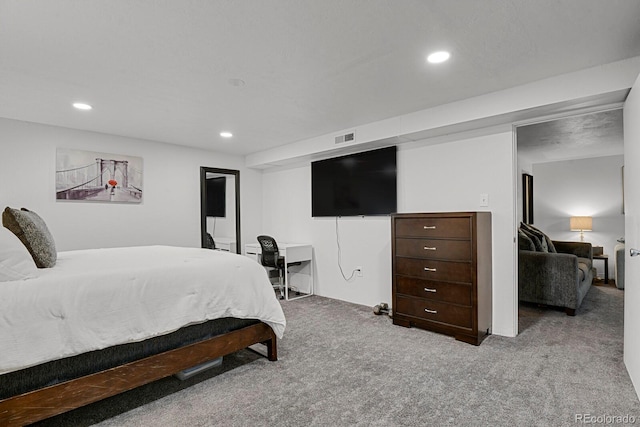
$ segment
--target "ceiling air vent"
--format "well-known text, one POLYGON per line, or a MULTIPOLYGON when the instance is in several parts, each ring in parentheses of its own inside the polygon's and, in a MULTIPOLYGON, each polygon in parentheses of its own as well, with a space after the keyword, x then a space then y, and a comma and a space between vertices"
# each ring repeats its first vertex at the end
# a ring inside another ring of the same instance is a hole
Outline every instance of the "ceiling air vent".
POLYGON ((354 142, 355 140, 355 131, 353 131, 342 135, 336 136, 335 139, 335 144, 338 144, 350 142, 354 142))

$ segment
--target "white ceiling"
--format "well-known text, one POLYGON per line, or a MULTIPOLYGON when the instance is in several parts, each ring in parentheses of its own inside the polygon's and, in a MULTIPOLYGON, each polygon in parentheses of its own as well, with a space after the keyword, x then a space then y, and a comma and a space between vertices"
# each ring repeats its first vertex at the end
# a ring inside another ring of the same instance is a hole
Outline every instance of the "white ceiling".
POLYGON ((618 155, 624 154, 623 120, 622 109, 603 111, 575 116, 523 126, 517 128, 517 137, 518 157, 532 164, 588 158, 618 155))
POLYGON ((0 0, 0 117, 16 119, 198 147, 242 155, 564 73, 640 55, 640 1, 620 0, 259 0, 55 0, 0 0), (451 50, 451 61, 437 66, 426 64, 425 54, 438 49, 451 50), (95 106, 91 112, 80 112, 70 107, 72 102, 81 100, 95 106), (223 130, 233 131, 235 137, 226 141, 217 135, 223 130), (232 79, 240 79, 246 83, 237 87, 232 79))

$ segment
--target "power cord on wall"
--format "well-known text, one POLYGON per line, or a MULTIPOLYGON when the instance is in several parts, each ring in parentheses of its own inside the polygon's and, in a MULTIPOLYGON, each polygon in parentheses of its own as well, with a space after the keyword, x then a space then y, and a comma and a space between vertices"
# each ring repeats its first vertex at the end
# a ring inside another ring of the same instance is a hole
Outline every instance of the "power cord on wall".
POLYGON ((355 276, 356 272, 360 271, 359 270, 358 268, 354 269, 349 277, 347 278, 345 274, 341 265, 341 251, 339 233, 338 221, 338 217, 336 216, 335 230, 336 232, 336 240, 338 252, 338 263, 339 269, 344 280, 348 282, 353 280, 355 276))

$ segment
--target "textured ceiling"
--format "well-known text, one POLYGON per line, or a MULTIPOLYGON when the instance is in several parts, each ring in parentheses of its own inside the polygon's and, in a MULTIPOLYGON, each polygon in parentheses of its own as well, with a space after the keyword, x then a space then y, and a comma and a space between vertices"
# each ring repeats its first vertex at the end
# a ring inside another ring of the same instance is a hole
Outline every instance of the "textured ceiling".
POLYGON ((243 0, 91 0, 0 0, 0 117, 16 119, 193 146, 242 155, 556 75, 640 55, 640 1, 616 0, 455 0, 243 0), (423 60, 428 52, 438 49, 450 49, 453 58, 445 64, 430 66, 423 60), (78 112, 69 105, 79 99, 94 105, 92 112, 78 112), (236 134, 227 142, 217 135, 224 129, 236 134))
POLYGON ((517 136, 518 156, 532 164, 576 159, 620 155, 624 154, 623 121, 623 115, 621 109, 587 114, 523 126, 517 128, 517 136))

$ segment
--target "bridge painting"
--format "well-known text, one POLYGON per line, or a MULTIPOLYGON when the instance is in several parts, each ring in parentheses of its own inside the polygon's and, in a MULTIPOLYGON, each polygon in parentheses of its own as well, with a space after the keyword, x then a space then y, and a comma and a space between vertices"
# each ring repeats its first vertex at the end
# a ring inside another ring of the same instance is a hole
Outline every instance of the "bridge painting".
POLYGON ((143 187, 142 158, 133 156, 120 155, 62 148, 58 148, 56 159, 56 199, 61 200, 89 201, 131 203, 140 203, 142 199, 143 187))

